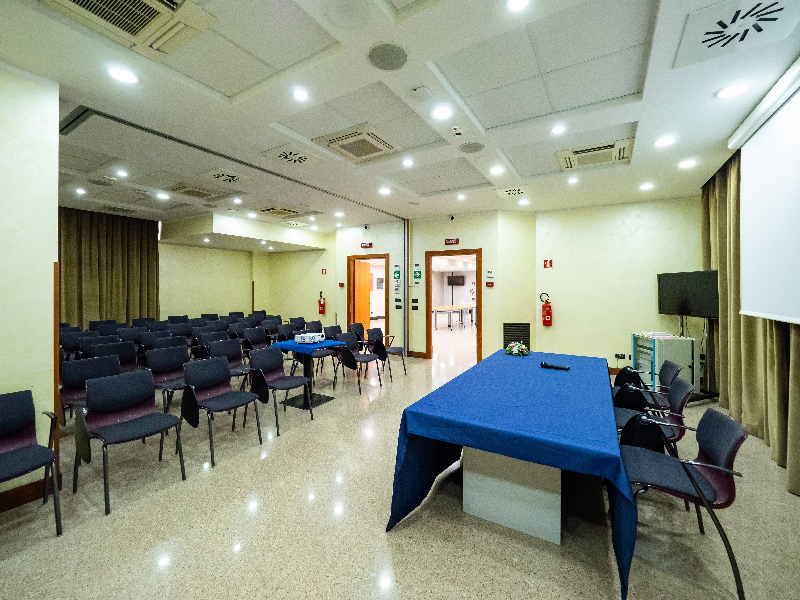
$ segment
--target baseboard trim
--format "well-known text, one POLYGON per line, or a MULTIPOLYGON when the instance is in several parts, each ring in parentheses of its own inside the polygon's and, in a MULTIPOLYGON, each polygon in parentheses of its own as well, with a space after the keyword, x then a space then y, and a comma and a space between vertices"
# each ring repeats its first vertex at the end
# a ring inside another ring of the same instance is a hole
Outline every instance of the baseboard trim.
POLYGON ((407 355, 410 357, 417 358, 421 358, 425 360, 426 356, 425 352, 420 352, 408 351, 407 355))
MULTIPOLYGON (((42 502, 42 479, 30 482, 8 490, 0 492, 0 513, 8 511, 28 503, 36 501, 42 502)), ((58 473, 58 480, 59 490, 62 490, 62 474, 58 473)), ((50 502, 52 502, 52 490, 50 490, 50 502)))

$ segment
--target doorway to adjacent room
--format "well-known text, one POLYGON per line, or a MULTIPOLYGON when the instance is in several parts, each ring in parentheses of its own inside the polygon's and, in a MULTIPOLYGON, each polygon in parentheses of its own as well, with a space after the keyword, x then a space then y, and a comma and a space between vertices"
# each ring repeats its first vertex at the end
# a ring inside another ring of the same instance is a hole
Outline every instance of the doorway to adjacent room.
POLYGON ((389 254, 371 254, 347 256, 347 323, 343 324, 342 330, 346 332, 348 323, 362 323, 365 330, 376 327, 380 327, 385 335, 389 333, 389 254))

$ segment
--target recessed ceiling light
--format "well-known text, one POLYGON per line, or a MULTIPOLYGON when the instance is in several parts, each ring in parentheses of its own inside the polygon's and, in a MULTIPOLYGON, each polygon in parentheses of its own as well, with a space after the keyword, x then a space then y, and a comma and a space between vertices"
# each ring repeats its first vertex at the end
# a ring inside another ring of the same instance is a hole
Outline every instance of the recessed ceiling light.
POLYGON ((566 127, 562 125, 556 125, 558 126, 554 126, 551 130, 551 133, 555 135, 559 135, 565 132, 566 131, 566 127))
POLYGON ((310 216, 309 219, 311 221, 315 221, 315 217, 314 216, 310 216))
POLYGON ((518 203, 521 206, 526 206, 529 204, 529 200, 524 198, 523 198, 519 200, 518 203))
POLYGON ((687 159, 687 160, 682 161, 678 164, 679 168, 684 169, 688 169, 693 167, 697 165, 697 161, 691 159, 687 159))
POLYGON ((344 216, 344 213, 340 211, 338 211, 334 213, 334 216, 339 217, 339 218, 344 216))
POLYGON ((242 202, 241 198, 236 197, 236 198, 233 199, 233 202, 236 204, 241 204, 242 202))
POLYGON ((430 114, 434 119, 441 120, 447 119, 451 117, 453 113, 452 108, 446 105, 439 105, 432 110, 430 114))
POLYGON ((739 83, 726 86, 716 91, 713 95, 718 98, 726 99, 740 94, 744 92, 748 87, 748 85, 744 83, 739 83))
POLYGON ((210 239, 208 238, 204 238, 204 240, 202 240, 206 243, 209 243, 210 241, 210 239))
POLYGON ((523 10, 529 4, 529 0, 508 0, 506 5, 508 9, 515 12, 523 10))
POLYGON ((269 245, 268 250, 273 250, 273 248, 274 247, 270 246, 269 245))
POLYGON ((503 174, 505 170, 503 166, 498 165, 493 167, 490 170, 490 174, 495 175, 499 175, 503 174))
POLYGON ((402 163, 404 167, 412 167, 414 164, 413 160, 409 158, 405 159, 404 159, 402 163))
POLYGON ((573 185, 577 183, 578 182, 578 178, 574 176, 568 179, 568 183, 573 185))
POLYGON ((390 188, 386 187, 383 187, 379 189, 379 193, 382 195, 389 195, 391 192, 390 188))
POLYGON ((158 199, 163 200, 167 200, 171 197, 167 194, 162 192, 163 193, 157 193, 156 196, 158 199))
POLYGON ((296 100, 300 101, 304 101, 308 99, 309 95, 307 91, 300 87, 296 87, 293 91, 293 96, 296 100))
POLYGON ((265 245, 268 243, 264 240, 263 239, 260 243, 263 245, 265 245))
POLYGON ((312 226, 311 229, 315 231, 318 230, 318 226, 312 226))
POLYGON ((336 225, 337 227, 341 227, 342 225, 341 223, 337 223, 336 225))
POLYGON ((78 188, 74 191, 79 195, 82 195, 86 194, 86 190, 82 188, 78 188))
POLYGON ((253 212, 251 212, 247 214, 248 217, 252 219, 257 217, 257 214, 253 212))
POLYGON ((116 172, 117 176, 124 178, 128 176, 128 175, 127 171, 123 170, 119 170, 116 172))
POLYGON ((465 200, 466 197, 465 194, 459 194, 457 197, 458 200, 465 200))
POLYGON ((654 184, 650 183, 645 183, 641 185, 640 184, 639 189, 643 191, 648 191, 653 189, 654 188, 654 184))
POLYGON ((108 70, 108 73, 114 78, 124 83, 131 84, 138 83, 139 79, 136 75, 129 70, 117 67, 113 67, 108 70))
POLYGON ((657 147, 665 147, 671 145, 675 142, 675 138, 672 136, 663 136, 655 141, 654 144, 657 147))

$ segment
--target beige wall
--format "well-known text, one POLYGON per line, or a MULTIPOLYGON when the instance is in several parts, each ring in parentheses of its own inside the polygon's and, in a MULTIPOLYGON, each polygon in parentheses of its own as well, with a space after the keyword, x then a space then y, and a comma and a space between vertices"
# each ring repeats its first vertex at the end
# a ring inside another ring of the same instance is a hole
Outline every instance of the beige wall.
MULTIPOLYGON (((626 360, 618 364, 629 364, 627 357, 631 351, 631 333, 646 331, 666 331, 678 334, 678 317, 658 315, 656 274, 664 272, 701 270, 701 204, 698 198, 538 213, 536 223, 536 297, 542 292, 548 293, 553 304, 553 326, 545 329, 537 315, 536 349, 543 351, 606 357, 611 367, 617 365, 614 354, 625 352, 626 360), (543 269, 543 259, 553 259, 553 268, 543 269)), ((702 333, 702 320, 691 319, 691 334, 700 337, 702 333)))
POLYGON ((249 252, 175 245, 161 242, 159 246, 159 285, 160 313, 162 320, 171 315, 182 315, 187 314, 191 317, 199 317, 201 313, 227 314, 232 311, 251 312, 251 283, 253 279, 253 254, 249 252))
MULTIPOLYGON (((53 330, 53 270, 57 260, 58 220, 58 85, 0 63, 0 181, 4 182, 0 199, 0 281, 4 282, 0 294, 0 394, 29 389, 33 392, 37 418, 37 435, 39 443, 47 445, 50 420, 40 414, 42 410, 54 411, 53 330)), ((42 470, 0 485, 1 491, 42 477, 42 470)))

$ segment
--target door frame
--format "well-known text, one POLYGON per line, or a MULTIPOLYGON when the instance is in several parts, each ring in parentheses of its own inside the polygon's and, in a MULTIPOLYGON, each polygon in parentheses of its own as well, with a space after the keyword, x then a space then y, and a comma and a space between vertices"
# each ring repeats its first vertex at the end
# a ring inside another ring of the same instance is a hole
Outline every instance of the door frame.
MULTIPOLYGON (((375 259, 384 259, 385 274, 384 281, 385 325, 384 335, 389 335, 390 331, 389 326, 389 318, 390 314, 389 307, 389 275, 390 271, 389 260, 389 253, 383 254, 351 255, 347 257, 346 320, 345 325, 353 322, 353 316, 354 304, 353 299, 354 287, 355 269, 354 265, 355 261, 375 259)), ((369 329, 369 322, 365 328, 369 329)))
POLYGON ((476 326, 476 362, 480 362, 482 358, 482 248, 469 249, 425 251, 426 275, 426 348, 424 359, 432 359, 432 277, 432 257, 439 256, 476 255, 476 314, 475 318, 476 326))

